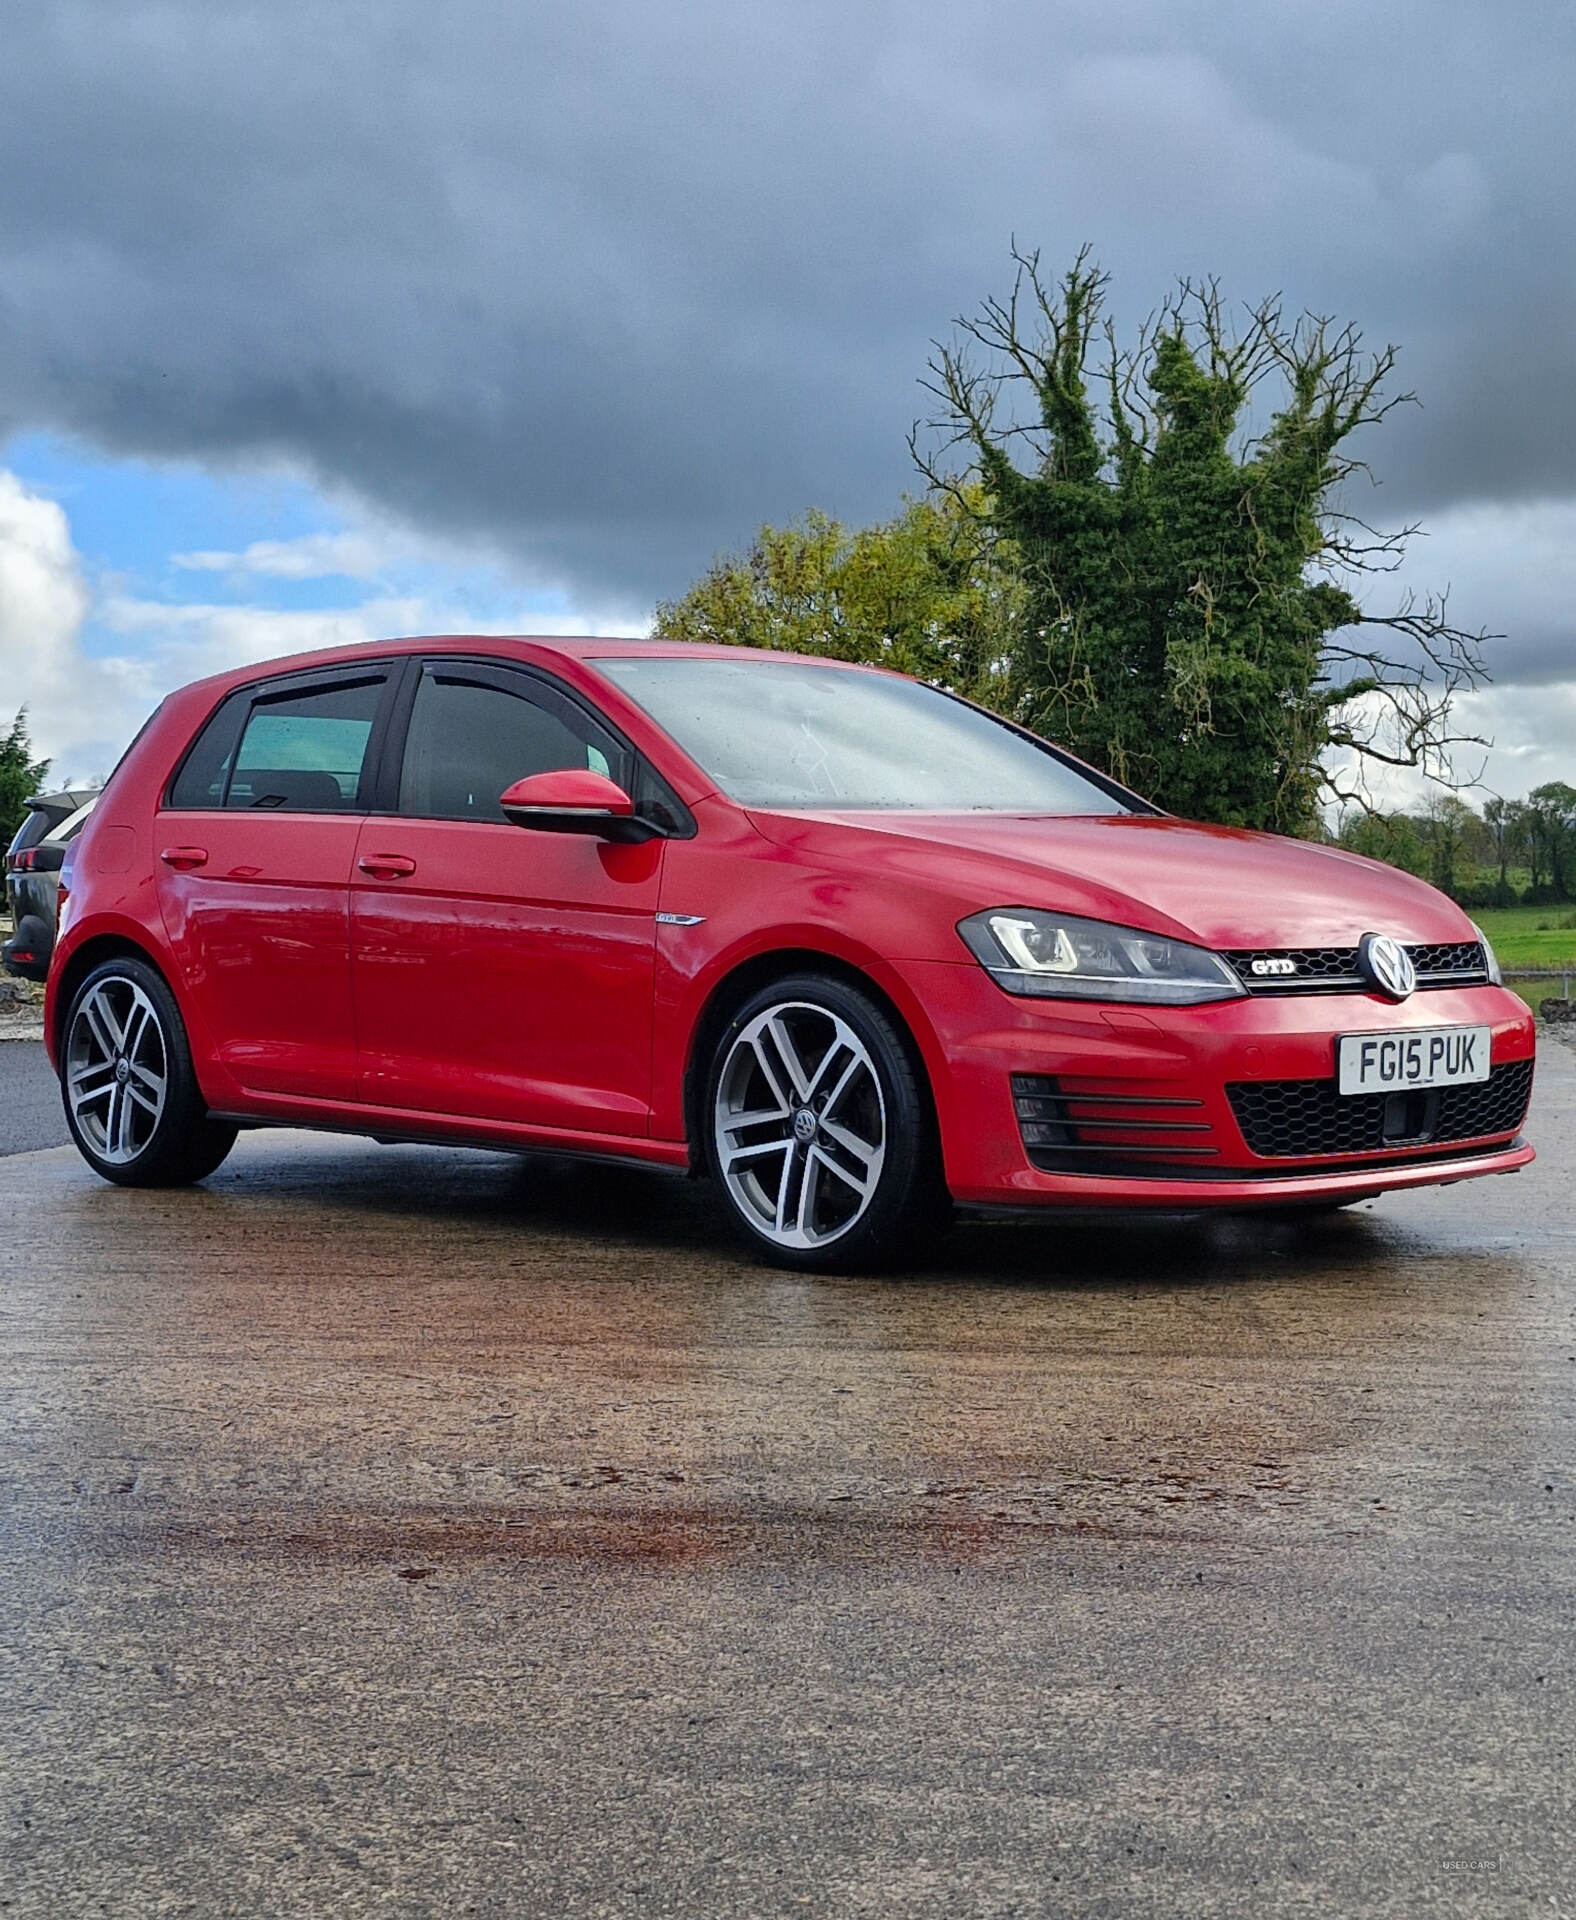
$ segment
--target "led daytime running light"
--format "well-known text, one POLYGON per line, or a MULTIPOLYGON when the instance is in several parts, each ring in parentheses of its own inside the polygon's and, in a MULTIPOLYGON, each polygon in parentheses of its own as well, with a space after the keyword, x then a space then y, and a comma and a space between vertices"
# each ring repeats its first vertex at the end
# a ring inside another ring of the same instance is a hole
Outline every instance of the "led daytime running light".
POLYGON ((1192 1005, 1244 996, 1247 990, 1224 959, 1202 947, 1136 929, 1030 908, 998 908, 979 913, 960 923, 958 931, 974 955, 1005 991, 1022 996, 1075 998, 1157 1005, 1192 1005))

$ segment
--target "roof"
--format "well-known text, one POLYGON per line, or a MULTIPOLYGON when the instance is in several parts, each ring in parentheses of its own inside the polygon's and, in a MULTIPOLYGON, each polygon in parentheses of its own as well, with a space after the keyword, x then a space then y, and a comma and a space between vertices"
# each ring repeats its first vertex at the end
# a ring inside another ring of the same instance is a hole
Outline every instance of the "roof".
POLYGON ((273 675, 355 663, 369 657, 387 657, 419 652, 503 652, 527 661, 545 656, 590 663, 603 658, 668 657, 738 659, 742 657, 785 661, 802 660, 854 670, 883 671, 819 656, 707 643, 633 637, 562 636, 488 633, 418 635, 357 642, 333 648, 247 663, 193 684, 215 693, 273 675))

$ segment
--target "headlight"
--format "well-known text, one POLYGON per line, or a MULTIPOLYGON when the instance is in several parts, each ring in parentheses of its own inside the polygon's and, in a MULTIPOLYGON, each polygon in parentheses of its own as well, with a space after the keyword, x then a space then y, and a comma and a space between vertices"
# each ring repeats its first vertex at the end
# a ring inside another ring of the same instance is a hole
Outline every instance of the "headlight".
POLYGON ((1475 923, 1471 923, 1482 947, 1489 981, 1496 985, 1503 985, 1502 971, 1492 946, 1482 928, 1475 923))
POLYGON ((1006 991, 1017 994, 1177 1005, 1188 1005, 1239 997, 1247 991, 1223 959, 1203 948, 1132 929, 1034 909, 1006 908, 981 912, 960 923, 958 931, 979 961, 1006 991))

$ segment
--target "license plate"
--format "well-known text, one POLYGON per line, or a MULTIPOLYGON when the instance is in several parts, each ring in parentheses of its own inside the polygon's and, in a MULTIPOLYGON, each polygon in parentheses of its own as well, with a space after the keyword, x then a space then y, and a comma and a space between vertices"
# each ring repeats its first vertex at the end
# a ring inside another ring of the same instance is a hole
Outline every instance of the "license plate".
POLYGON ((1491 1029, 1485 1026, 1341 1036, 1338 1041, 1339 1092, 1343 1095, 1426 1089, 1485 1081, 1490 1077, 1491 1029))

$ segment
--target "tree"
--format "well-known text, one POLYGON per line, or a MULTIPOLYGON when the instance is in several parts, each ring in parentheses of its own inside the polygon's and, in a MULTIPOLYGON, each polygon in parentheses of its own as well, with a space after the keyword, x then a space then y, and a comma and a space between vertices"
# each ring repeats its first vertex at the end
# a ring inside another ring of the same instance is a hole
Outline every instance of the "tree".
POLYGON ((960 491, 946 464, 960 447, 990 529, 1017 554, 1026 593, 1025 621, 1011 660, 1011 700, 1016 716, 1184 815, 1259 827, 1313 831, 1322 798, 1361 799, 1364 783, 1332 768, 1331 749, 1350 749, 1355 758, 1447 775, 1453 695, 1485 679, 1477 636, 1449 625, 1442 598, 1370 614, 1355 595, 1364 574, 1394 570, 1414 529, 1379 533, 1339 508, 1342 484, 1363 469, 1347 443, 1409 396, 1382 397, 1396 354, 1364 355, 1357 330, 1308 316, 1289 324, 1275 301, 1262 302, 1234 332, 1215 283, 1184 283, 1126 354, 1102 314, 1108 281, 1083 252, 1055 290, 1042 279, 1038 256, 1013 249, 1018 272, 1010 295, 961 320, 962 344, 938 348, 927 387, 941 401, 939 450, 913 454, 935 487, 960 491), (1251 407, 1268 420, 1256 437, 1243 425, 1251 407))
POLYGON ((1576 890, 1576 788, 1556 780, 1533 789, 1526 802, 1526 825, 1533 892, 1541 891, 1546 877, 1548 889, 1556 899, 1570 898, 1576 890))
POLYGON ((988 525, 978 487, 906 503, 894 519, 854 532, 815 509, 785 528, 762 525, 746 553, 722 558, 680 599, 658 605, 653 631, 661 637, 782 649, 887 665, 983 700, 1002 699, 1024 591, 988 525))
POLYGON ((1340 829, 1338 843, 1349 850, 1386 863, 1421 877, 1429 870, 1430 860, 1415 823, 1404 814, 1387 815, 1371 808, 1361 807, 1350 810, 1340 829))
POLYGON ((1427 851, 1428 865, 1427 876, 1435 886, 1453 896, 1463 883, 1464 871, 1472 861, 1473 845, 1481 824, 1473 809, 1452 792, 1442 791, 1430 796, 1422 822, 1420 838, 1427 851))
POLYGON ((1515 897, 1508 878, 1508 868, 1525 850, 1526 826, 1526 809, 1524 803, 1495 795, 1485 803, 1482 816, 1498 872, 1495 904, 1506 905, 1515 904, 1515 897))
POLYGON ((38 791, 49 769, 49 759, 34 761, 26 724, 26 709, 22 708, 16 715, 6 736, 0 740, 0 845, 8 844, 24 817, 27 800, 38 791))

